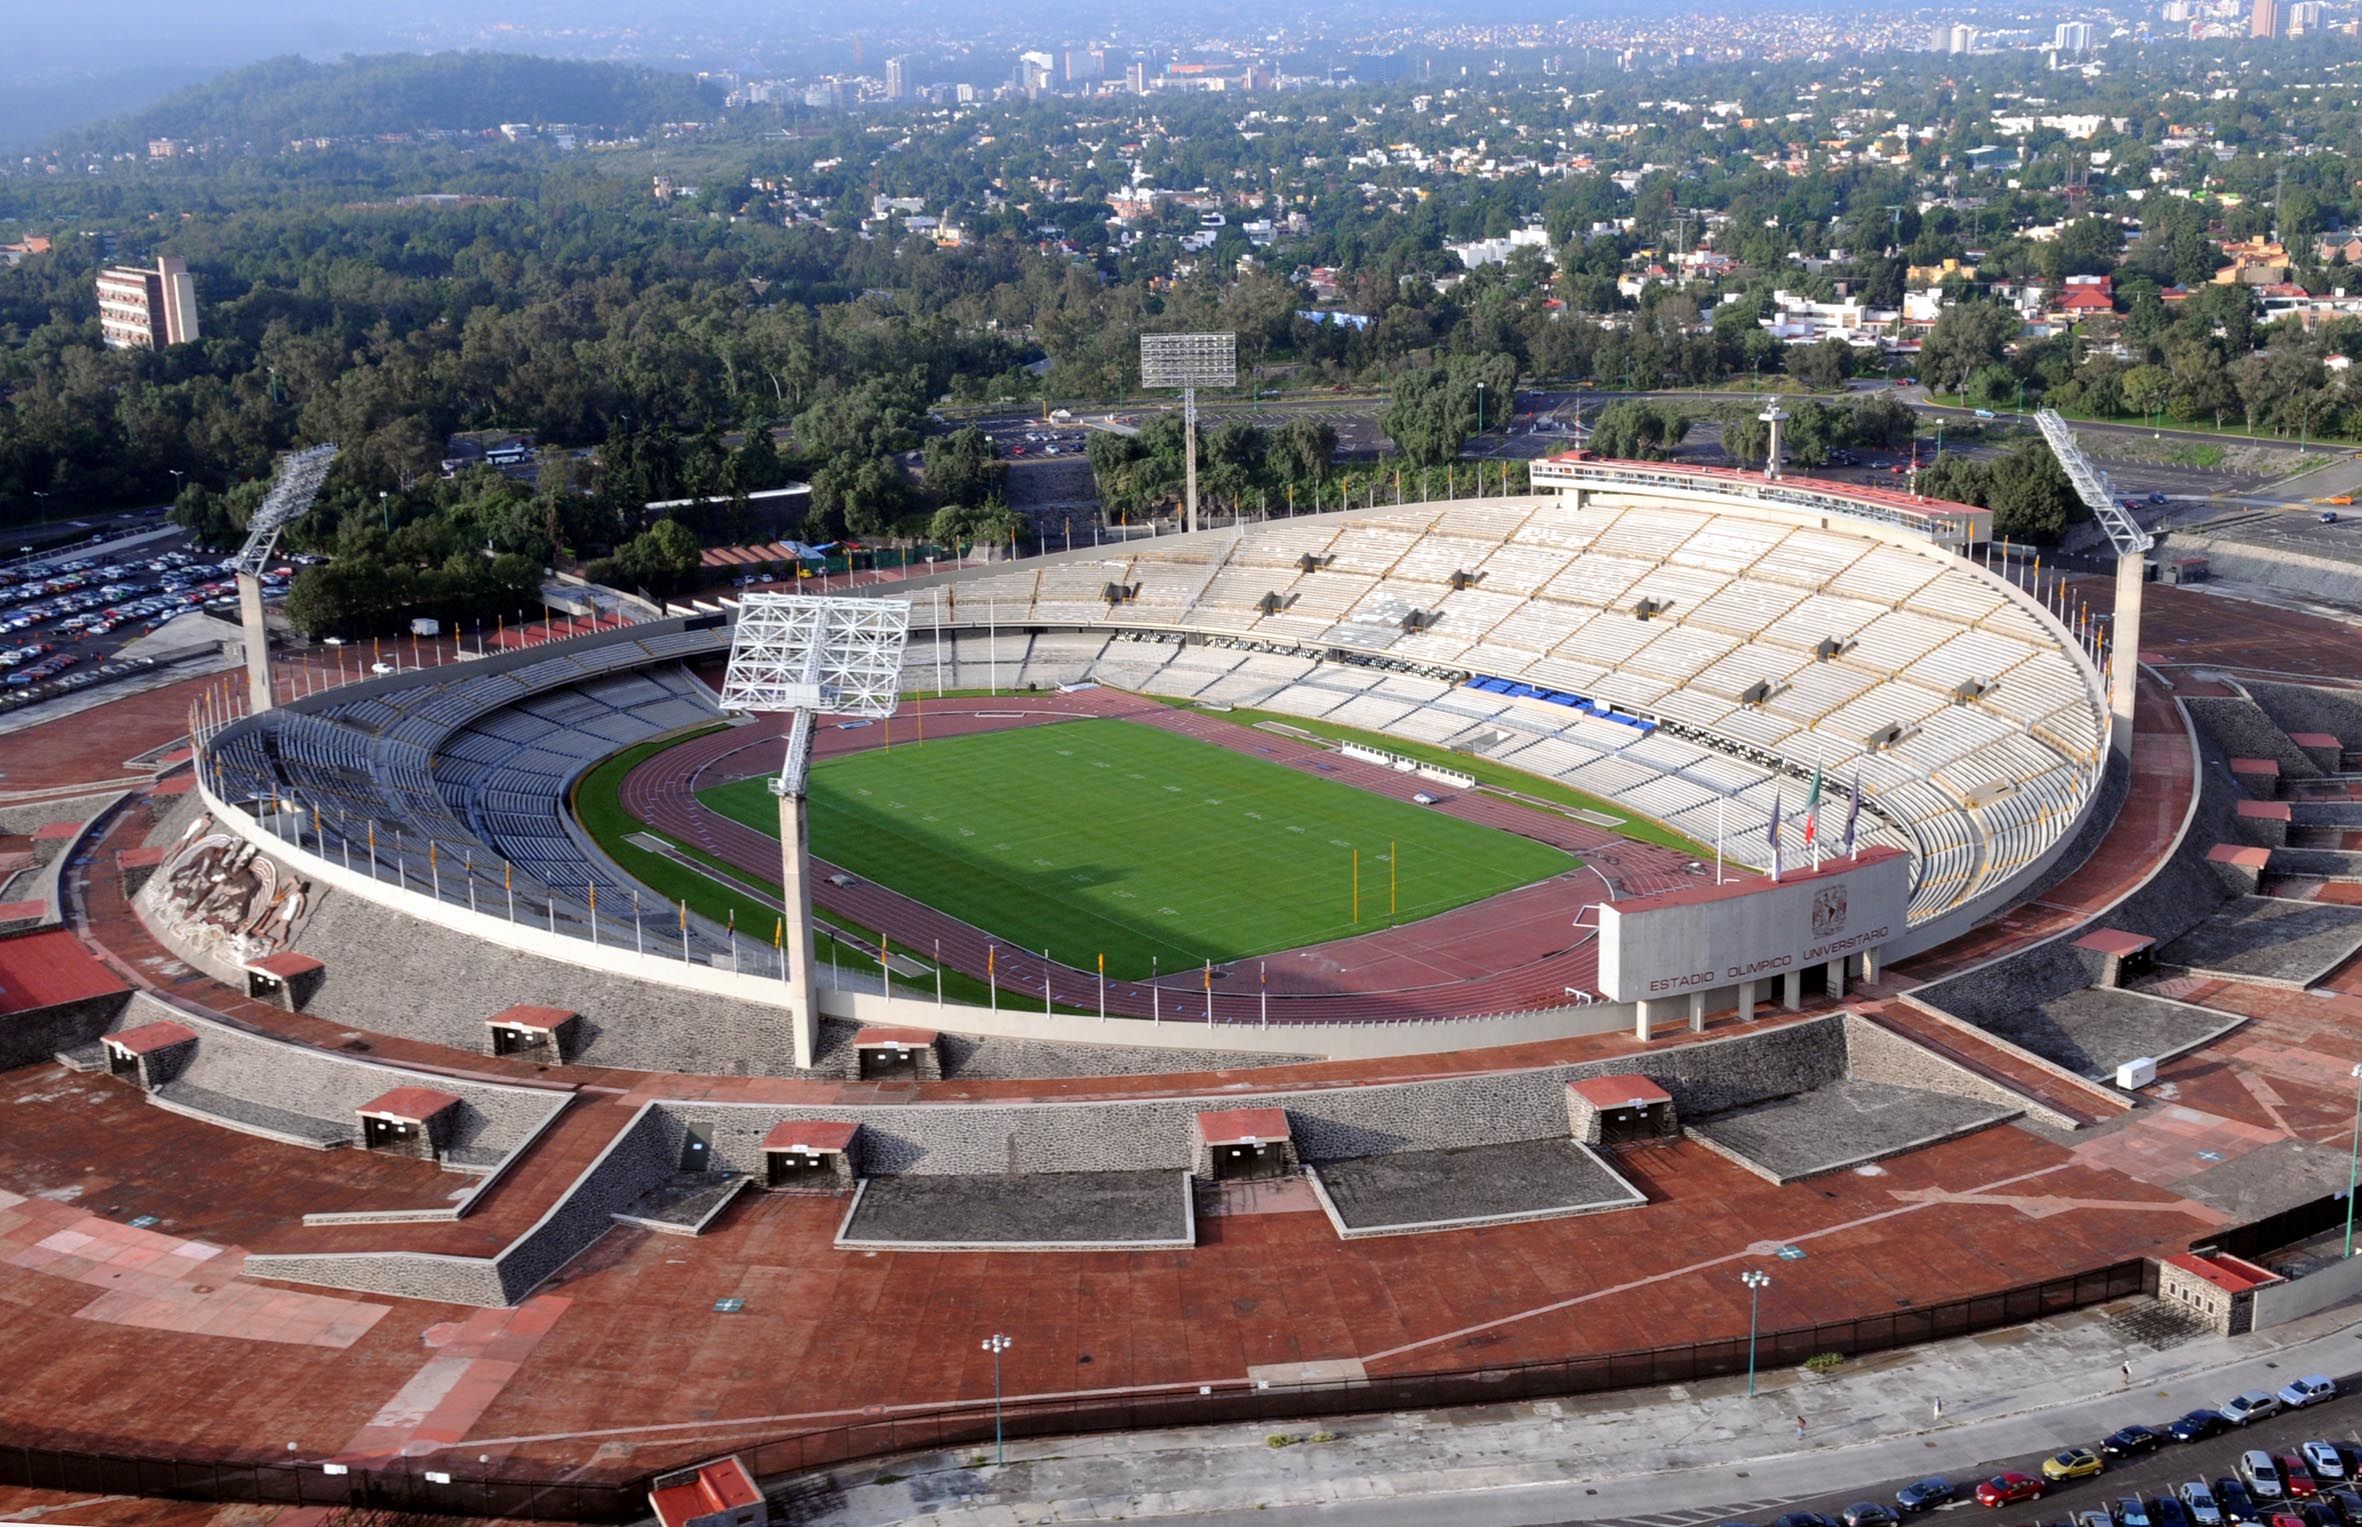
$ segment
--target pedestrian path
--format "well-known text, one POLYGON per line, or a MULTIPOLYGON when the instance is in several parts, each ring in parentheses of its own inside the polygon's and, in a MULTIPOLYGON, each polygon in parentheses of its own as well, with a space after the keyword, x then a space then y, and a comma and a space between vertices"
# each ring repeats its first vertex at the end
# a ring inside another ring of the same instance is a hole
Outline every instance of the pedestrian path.
POLYGON ((2042 1453, 2137 1421, 2153 1423, 2251 1388, 2276 1388, 2302 1373, 2349 1373, 2362 1329, 2351 1306, 2241 1338, 2147 1334, 2123 1316, 2155 1306, 2135 1299, 1980 1335, 1850 1360, 1824 1376, 1796 1368, 1761 1373, 1752 1398, 1741 1376, 1647 1390, 1479 1407, 1010 1442, 998 1468, 988 1446, 867 1461, 791 1487, 801 1522, 823 1527, 878 1527, 920 1518, 949 1527, 1259 1514, 1260 1520, 1350 1508, 1354 1523, 1451 1521, 1458 1527, 1637 1518, 1664 1527, 1767 1514, 1772 1507, 1850 1488, 2042 1453))

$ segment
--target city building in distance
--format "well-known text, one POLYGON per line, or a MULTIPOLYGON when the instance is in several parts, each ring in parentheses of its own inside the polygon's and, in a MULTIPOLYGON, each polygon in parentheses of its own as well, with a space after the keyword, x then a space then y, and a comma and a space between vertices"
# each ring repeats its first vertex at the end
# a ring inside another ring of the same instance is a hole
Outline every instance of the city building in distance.
POLYGON ((200 333, 194 284, 183 259, 164 255, 153 269, 142 267, 107 267, 98 274, 96 285, 104 343, 112 349, 157 348, 196 340, 200 333))

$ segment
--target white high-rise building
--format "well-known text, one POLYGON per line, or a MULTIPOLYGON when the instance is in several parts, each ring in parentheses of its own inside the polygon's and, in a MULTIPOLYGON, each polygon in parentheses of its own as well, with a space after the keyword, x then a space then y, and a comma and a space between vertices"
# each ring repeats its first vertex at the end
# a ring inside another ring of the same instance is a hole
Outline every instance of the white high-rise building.
POLYGON ((2084 22, 2061 22, 2055 27, 2053 48, 2061 54, 2081 54, 2089 51, 2092 44, 2092 25, 2084 22))
POLYGON ((1948 30, 1946 51, 1951 54, 1962 55, 1974 53, 1979 30, 1973 26, 1955 22, 1948 30))

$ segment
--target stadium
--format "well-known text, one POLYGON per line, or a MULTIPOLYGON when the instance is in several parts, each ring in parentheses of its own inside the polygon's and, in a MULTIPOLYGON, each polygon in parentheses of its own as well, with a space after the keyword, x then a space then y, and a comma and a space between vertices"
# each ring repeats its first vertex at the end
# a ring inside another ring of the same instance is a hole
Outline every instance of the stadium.
POLYGON ((462 643, 370 675, 249 643, 250 685, 209 681, 50 726, 0 821, 28 843, 0 949, 0 1032, 25 1123, 0 1149, 11 1339, 34 1361, 1 1404, 21 1485, 584 1520, 644 1516, 654 1479, 733 1453, 767 1483, 825 1463, 991 1438, 1451 1403, 1695 1380, 2148 1298, 2229 1328, 2320 1297, 2304 1278, 2222 1299, 2220 1266, 2298 1240, 2342 1214, 2344 1066, 2317 1069, 2362 932, 2343 775, 2362 734, 2352 641, 2328 623, 2158 588, 2142 638, 2138 550, 2112 580, 1995 544, 1985 511, 1808 479, 1568 457, 1535 464, 1529 494, 1350 508, 889 579, 842 594, 752 597, 462 643), (1777 1268, 1758 1333, 1740 1269, 1777 1268), (267 1360, 271 1385, 218 1382, 267 1360))

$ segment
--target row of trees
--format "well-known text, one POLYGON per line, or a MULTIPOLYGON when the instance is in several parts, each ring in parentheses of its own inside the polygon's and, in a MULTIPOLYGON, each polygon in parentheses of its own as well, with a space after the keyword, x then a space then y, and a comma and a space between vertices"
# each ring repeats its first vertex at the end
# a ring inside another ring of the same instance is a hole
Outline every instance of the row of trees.
MULTIPOLYGON (((1292 420, 1269 432, 1245 420, 1230 419, 1201 431, 1198 465, 1200 500, 1231 510, 1267 509, 1296 495, 1308 497, 1330 478, 1339 439, 1333 427, 1318 420, 1292 420)), ((1130 436, 1095 431, 1085 449, 1106 512, 1120 522, 1151 515, 1182 501, 1186 472, 1184 427, 1178 416, 1159 414, 1130 436)))

